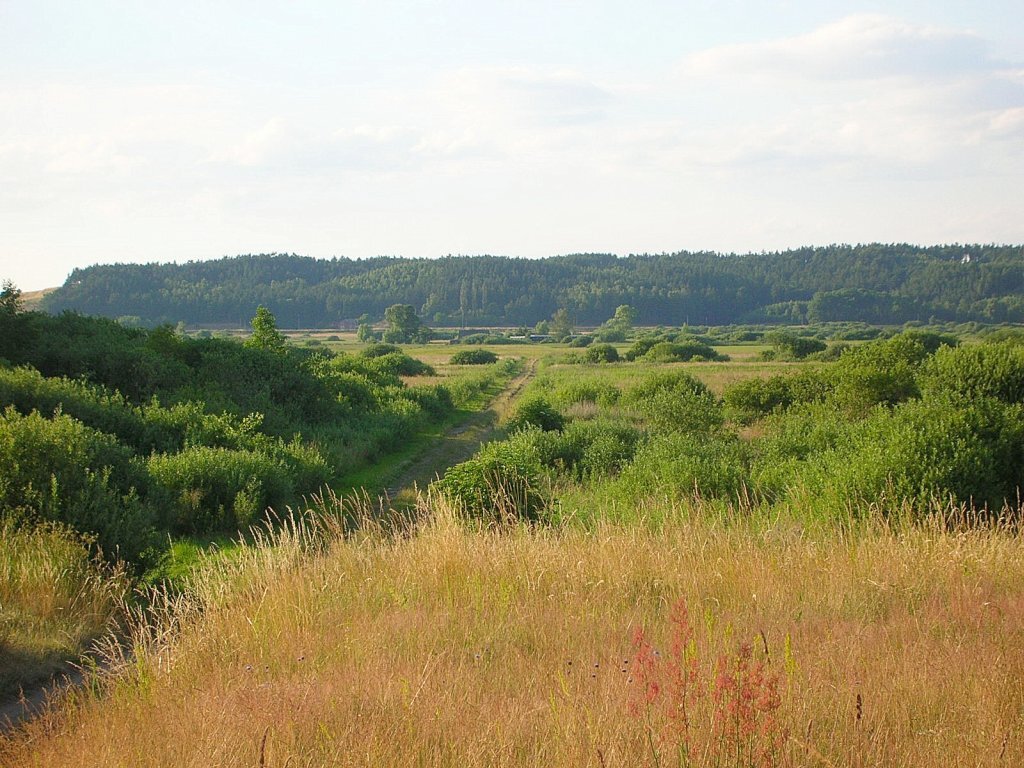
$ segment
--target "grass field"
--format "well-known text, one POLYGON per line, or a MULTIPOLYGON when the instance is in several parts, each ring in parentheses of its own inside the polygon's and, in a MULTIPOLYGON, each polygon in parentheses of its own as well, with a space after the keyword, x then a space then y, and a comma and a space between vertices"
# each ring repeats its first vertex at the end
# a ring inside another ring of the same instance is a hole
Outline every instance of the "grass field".
MULTIPOLYGON (((1024 764, 1024 551, 1020 504, 996 516, 949 501, 847 501, 825 511, 806 489, 792 488, 779 498, 726 492, 703 496, 693 482, 671 490, 662 477, 621 485, 628 472, 574 475, 562 465, 544 522, 483 525, 445 498, 433 494, 390 523, 354 499, 333 498, 269 533, 259 532, 230 548, 230 557, 203 558, 190 548, 181 561, 196 563, 183 591, 132 617, 131 647, 98 679, 0 743, 1 766, 659 766, 1011 766, 1024 764)), ((755 362, 753 345, 737 349, 731 362, 568 364, 564 345, 493 346, 538 372, 524 394, 547 396, 579 422, 620 421, 643 433, 638 452, 659 474, 684 467, 670 451, 643 454, 644 447, 748 443, 776 426, 721 424, 711 436, 657 432, 656 412, 640 408, 629 392, 654 373, 683 371, 703 381, 716 396, 736 382, 821 365, 755 362)), ((424 345, 406 350, 436 368, 428 383, 468 381, 473 368, 448 365, 454 346, 424 345)), ((401 454, 369 476, 376 483, 401 463, 401 454)))
POLYGON ((348 765, 440 766, 471 765, 803 765, 1000 766, 1024 762, 1024 655, 1024 554, 1019 533, 994 528, 955 534, 939 526, 890 527, 874 521, 812 534, 782 519, 764 525, 677 509, 665 525, 600 525, 595 528, 483 530, 457 522, 452 511, 434 501, 415 533, 395 537, 368 530, 354 536, 286 530, 201 579, 191 605, 170 610, 184 620, 170 637, 154 627, 140 629, 136 659, 98 695, 84 691, 50 719, 36 722, 20 738, 0 745, 0 763, 11 766, 348 765), (685 639, 680 656, 690 692, 673 686, 673 637, 685 639), (669 622, 682 605, 689 624, 669 622), (651 646, 635 643, 638 627, 651 646))

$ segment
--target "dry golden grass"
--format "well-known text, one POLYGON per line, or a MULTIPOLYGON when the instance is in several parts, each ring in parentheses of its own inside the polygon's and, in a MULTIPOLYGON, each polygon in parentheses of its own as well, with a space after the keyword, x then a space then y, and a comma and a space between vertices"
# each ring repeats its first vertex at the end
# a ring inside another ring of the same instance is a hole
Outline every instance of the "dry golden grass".
POLYGON ((139 640, 136 661, 98 697, 84 694, 0 748, 0 764, 11 766, 520 766, 629 766, 677 763, 671 749, 630 712, 632 632, 642 625, 661 643, 670 604, 684 599, 698 627, 701 664, 752 639, 780 684, 779 722, 787 734, 778 765, 1012 766, 1024 764, 1024 552, 1020 535, 1003 529, 952 533, 936 525, 890 529, 880 524, 810 533, 793 523, 756 524, 689 519, 662 526, 473 530, 436 502, 432 514, 413 534, 394 536, 365 532, 349 538, 287 529, 272 547, 248 547, 238 561, 200 579, 198 598, 164 613, 181 619, 174 633, 139 640))
POLYGON ((24 529, 0 521, 0 699, 62 670, 67 671, 66 663, 86 651, 91 641, 104 634, 120 612, 119 605, 130 589, 129 579, 123 572, 104 566, 91 557, 82 543, 67 533, 55 528, 24 529))

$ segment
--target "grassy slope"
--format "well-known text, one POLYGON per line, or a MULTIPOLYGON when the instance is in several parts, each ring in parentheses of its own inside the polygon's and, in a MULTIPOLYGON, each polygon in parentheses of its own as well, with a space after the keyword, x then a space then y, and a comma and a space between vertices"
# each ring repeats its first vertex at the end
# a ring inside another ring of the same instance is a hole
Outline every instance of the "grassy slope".
MULTIPOLYGON (((168 646, 153 645, 102 700, 82 695, 59 728, 37 721, 24 739, 0 745, 0 765, 72 766, 282 765, 652 765, 652 746, 670 766, 671 743, 660 740, 663 713, 654 708, 650 721, 629 711, 638 690, 628 663, 633 629, 645 625, 662 650, 668 606, 683 599, 696 625, 695 659, 711 680, 715 657, 751 640, 780 686, 777 734, 784 734, 781 765, 1015 765, 1024 763, 1024 655, 1024 550, 1020 535, 1001 530, 956 534, 927 526, 895 530, 876 525, 814 534, 779 520, 771 525, 680 518, 658 530, 642 525, 495 532, 466 529, 435 504, 432 518, 413 536, 331 537, 326 555, 302 555, 294 537, 283 535, 276 548, 249 548, 225 574, 210 574, 200 588, 203 618, 190 620, 168 646)), ((692 735, 695 746, 721 749, 708 726, 712 699, 700 703, 692 735)))

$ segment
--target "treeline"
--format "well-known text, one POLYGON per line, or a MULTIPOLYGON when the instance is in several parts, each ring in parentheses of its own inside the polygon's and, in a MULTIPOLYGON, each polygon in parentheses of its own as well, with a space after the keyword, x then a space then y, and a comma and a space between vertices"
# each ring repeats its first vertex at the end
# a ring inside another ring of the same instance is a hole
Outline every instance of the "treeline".
POLYGON ((430 325, 532 325, 565 308, 576 325, 595 325, 608 319, 619 305, 628 304, 637 309, 637 322, 644 325, 831 322, 836 321, 900 324, 912 321, 1024 322, 1024 246, 956 245, 921 247, 903 244, 840 245, 745 255, 683 252, 655 255, 580 254, 535 260, 489 256, 418 259, 393 258, 320 260, 293 255, 261 254, 182 264, 112 265, 76 269, 61 288, 44 298, 43 308, 54 313, 69 309, 112 318, 132 318, 144 325, 182 321, 189 325, 245 325, 255 305, 267 305, 282 327, 333 327, 343 321, 380 320, 388 306, 408 303, 430 325))
POLYGON ((64 313, 58 316, 19 311, 17 291, 8 285, 0 296, 0 522, 61 524, 88 536, 107 555, 146 567, 155 564, 169 534, 232 532, 258 521, 268 506, 280 510, 394 448, 429 423, 444 418, 457 405, 458 395, 442 386, 406 387, 400 377, 433 371, 394 348, 381 345, 350 356, 286 346, 269 313, 260 311, 253 323, 254 333, 245 344, 225 339, 184 337, 165 325, 152 330, 127 328, 113 320, 64 313))

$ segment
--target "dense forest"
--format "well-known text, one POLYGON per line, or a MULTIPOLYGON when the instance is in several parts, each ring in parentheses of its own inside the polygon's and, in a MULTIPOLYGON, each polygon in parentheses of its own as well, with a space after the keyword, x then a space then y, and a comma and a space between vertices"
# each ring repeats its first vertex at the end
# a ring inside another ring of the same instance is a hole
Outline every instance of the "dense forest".
POLYGON ((489 256, 410 259, 392 257, 324 260, 285 254, 250 255, 181 264, 119 264, 75 269, 62 287, 45 298, 43 308, 52 313, 68 310, 114 318, 132 318, 145 325, 182 321, 189 325, 245 326, 254 306, 266 305, 283 328, 332 327, 361 318, 379 321, 391 304, 410 304, 429 325, 531 325, 565 308, 577 325, 595 325, 609 318, 619 304, 637 308, 639 324, 654 325, 856 321, 886 323, 945 321, 1024 322, 1024 246, 871 244, 855 246, 843 245, 744 255, 684 252, 656 255, 579 254, 535 260, 489 256))

